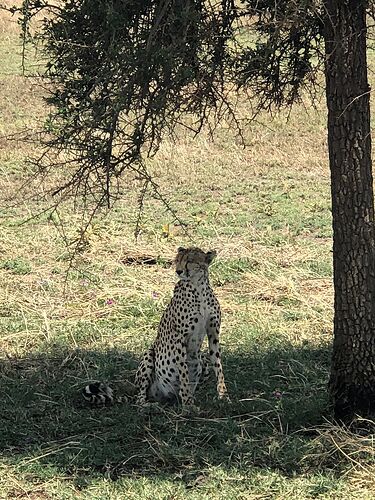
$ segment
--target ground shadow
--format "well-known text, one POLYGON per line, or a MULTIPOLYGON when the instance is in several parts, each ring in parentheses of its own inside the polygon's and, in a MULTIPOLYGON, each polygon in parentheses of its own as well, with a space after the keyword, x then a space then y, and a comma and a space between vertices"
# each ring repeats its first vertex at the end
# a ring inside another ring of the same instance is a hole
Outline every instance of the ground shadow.
POLYGON ((224 366, 232 401, 230 405, 214 401, 215 394, 214 381, 210 380, 197 396, 201 412, 192 417, 180 415, 176 409, 140 415, 134 406, 124 402, 102 408, 89 408, 78 393, 87 381, 99 378, 110 380, 118 396, 123 395, 127 379, 132 379, 138 362, 129 352, 111 350, 106 352, 86 351, 61 351, 19 358, 8 358, 1 363, 0 376, 0 391, 2 395, 0 453, 5 463, 30 468, 37 464, 55 468, 66 476, 71 475, 76 487, 83 488, 99 475, 115 480, 125 475, 177 474, 180 480, 190 484, 205 466, 223 464, 229 467, 259 467, 276 468, 286 475, 295 475, 301 467, 299 459, 305 453, 310 437, 306 428, 318 425, 328 410, 326 387, 330 355, 330 346, 315 347, 308 345, 297 349, 287 345, 280 348, 258 352, 250 356, 240 352, 225 356, 224 366))

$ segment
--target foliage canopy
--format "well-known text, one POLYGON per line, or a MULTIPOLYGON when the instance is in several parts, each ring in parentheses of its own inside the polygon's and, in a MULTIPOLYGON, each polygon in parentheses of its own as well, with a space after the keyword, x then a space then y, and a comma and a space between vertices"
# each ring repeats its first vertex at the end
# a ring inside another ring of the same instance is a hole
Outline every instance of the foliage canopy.
POLYGON ((316 70, 322 63, 321 42, 322 38, 321 5, 317 0, 245 0, 240 4, 231 0, 212 1, 194 0, 68 0, 56 6, 44 0, 29 0, 23 3, 21 23, 25 27, 31 18, 42 11, 46 13, 38 36, 47 55, 46 77, 50 83, 47 102, 51 110, 45 128, 43 153, 35 162, 39 172, 47 174, 54 170, 68 167, 66 181, 53 191, 63 197, 80 195, 84 199, 93 198, 98 206, 111 203, 116 198, 119 178, 126 170, 135 172, 136 176, 157 190, 144 165, 144 157, 155 153, 164 134, 173 135, 177 124, 187 124, 185 118, 189 116, 189 127, 197 134, 205 123, 213 127, 225 115, 241 130, 235 114, 236 99, 240 91, 255 98, 253 119, 259 110, 289 105, 298 100, 303 88, 314 89, 316 70))

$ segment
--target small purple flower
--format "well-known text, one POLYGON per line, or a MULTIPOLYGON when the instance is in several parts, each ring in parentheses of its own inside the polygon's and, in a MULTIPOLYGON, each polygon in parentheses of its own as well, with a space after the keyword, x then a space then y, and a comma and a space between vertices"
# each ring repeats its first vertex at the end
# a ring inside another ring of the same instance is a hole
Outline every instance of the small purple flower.
POLYGON ((48 288, 50 284, 49 280, 43 279, 38 282, 41 287, 44 288, 48 288))
POLYGON ((276 389, 273 393, 273 395, 276 399, 280 400, 282 398, 283 394, 281 391, 277 390, 276 389))
POLYGON ((115 302, 114 299, 110 298, 108 300, 107 298, 106 305, 110 306, 114 305, 115 302))
POLYGON ((153 300, 157 300, 160 296, 160 294, 154 291, 151 293, 151 296, 153 300))

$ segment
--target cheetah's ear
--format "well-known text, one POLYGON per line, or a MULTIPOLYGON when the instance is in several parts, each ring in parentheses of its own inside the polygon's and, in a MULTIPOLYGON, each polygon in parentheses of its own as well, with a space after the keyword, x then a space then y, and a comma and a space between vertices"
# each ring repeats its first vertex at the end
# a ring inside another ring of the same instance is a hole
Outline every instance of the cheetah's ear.
POLYGON ((210 251, 209 250, 206 254, 206 261, 208 265, 212 263, 212 262, 215 258, 217 254, 218 253, 214 250, 210 251))
POLYGON ((177 251, 179 253, 181 253, 185 252, 186 249, 182 247, 179 247, 177 251))

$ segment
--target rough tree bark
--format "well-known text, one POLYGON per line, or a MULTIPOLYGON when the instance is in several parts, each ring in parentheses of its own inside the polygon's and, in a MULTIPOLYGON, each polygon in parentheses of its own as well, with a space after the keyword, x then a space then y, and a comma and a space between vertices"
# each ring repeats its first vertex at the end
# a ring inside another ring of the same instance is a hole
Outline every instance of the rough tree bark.
POLYGON ((333 228, 333 253, 335 302, 333 355, 330 382, 330 390, 336 418, 347 421, 355 414, 370 414, 375 408, 375 245, 373 184, 371 154, 370 117, 370 91, 367 75, 366 46, 366 0, 326 0, 325 5, 327 15, 325 23, 326 71, 326 91, 328 111, 328 135, 331 182, 333 228))

